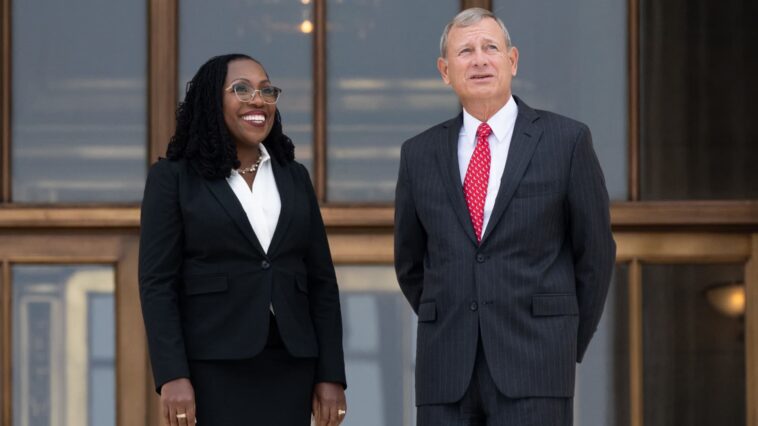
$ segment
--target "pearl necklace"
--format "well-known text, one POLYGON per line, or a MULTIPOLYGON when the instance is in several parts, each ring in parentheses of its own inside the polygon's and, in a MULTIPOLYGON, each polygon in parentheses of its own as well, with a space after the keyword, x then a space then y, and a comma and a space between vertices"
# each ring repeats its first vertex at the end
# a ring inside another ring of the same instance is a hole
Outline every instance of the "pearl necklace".
POLYGON ((254 164, 247 168, 238 169, 238 173, 241 175, 244 175, 248 173, 252 173, 256 172, 260 165, 262 161, 262 155, 259 154, 259 158, 257 160, 254 164))

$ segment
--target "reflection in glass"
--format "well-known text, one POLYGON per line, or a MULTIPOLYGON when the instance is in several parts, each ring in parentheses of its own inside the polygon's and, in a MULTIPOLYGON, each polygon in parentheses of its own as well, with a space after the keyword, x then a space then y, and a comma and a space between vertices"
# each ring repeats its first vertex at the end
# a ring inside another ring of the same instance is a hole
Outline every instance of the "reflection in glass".
POLYGON ((743 281, 744 265, 644 265, 643 270, 643 310, 644 422, 645 426, 692 425, 745 425, 745 348, 743 319, 723 315, 709 303, 706 291, 718 283, 743 281))
POLYGON ((518 75, 513 82, 513 92, 533 108, 545 109, 585 122, 591 129, 594 146, 604 173, 611 200, 627 200, 628 175, 627 160, 627 85, 628 73, 626 57, 627 35, 626 30, 627 0, 600 1, 594 0, 579 0, 568 2, 553 1, 548 8, 545 3, 527 0, 493 0, 493 10, 505 23, 520 54, 518 75))
POLYGON ((26 265, 12 267, 13 307, 13 426, 102 426, 115 425, 115 405, 116 399, 115 362, 114 271, 111 266, 37 266, 26 265))
POLYGON ((614 273, 601 320, 581 364, 577 364, 577 373, 574 402, 574 424, 585 426, 629 426, 629 397, 628 292, 628 264, 617 265, 614 273))
POLYGON ((277 104, 282 115, 285 133, 291 138, 296 147, 296 159, 310 169, 312 161, 313 114, 312 39, 313 2, 299 1, 274 2, 266 0, 242 0, 231 2, 214 2, 203 0, 179 0, 179 96, 181 101, 184 97, 186 84, 205 61, 214 56, 230 53, 242 53, 253 57, 263 64, 273 83, 284 90, 277 104))
POLYGON ((13 202, 137 202, 141 199, 146 169, 147 146, 146 45, 146 2, 97 2, 82 0, 55 2, 40 0, 12 1, 12 144, 11 149, 13 202))
POLYGON ((410 426, 415 424, 415 409, 412 378, 415 355, 412 330, 416 328, 416 318, 399 289, 393 268, 389 266, 338 266, 337 277, 340 286, 344 335, 344 345, 347 375, 350 388, 348 399, 349 409, 352 414, 346 417, 343 426, 380 426, 391 425, 410 426))
POLYGON ((436 68, 436 60, 439 55, 439 40, 443 27, 458 11, 461 2, 454 0, 435 1, 433 8, 425 2, 411 2, 399 0, 360 0, 356 1, 328 0, 327 62, 328 66, 327 180, 327 196, 330 201, 392 202, 393 198, 401 145, 403 141, 438 123, 453 117, 459 110, 459 104, 451 89, 444 85, 436 68))

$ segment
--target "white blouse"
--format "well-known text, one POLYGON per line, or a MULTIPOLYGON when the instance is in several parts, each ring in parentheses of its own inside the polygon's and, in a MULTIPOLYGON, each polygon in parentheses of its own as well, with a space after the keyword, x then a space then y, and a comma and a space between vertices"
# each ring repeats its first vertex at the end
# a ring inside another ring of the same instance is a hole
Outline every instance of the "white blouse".
POLYGON ((251 189, 243 177, 236 170, 232 170, 231 174, 226 180, 238 199, 246 214, 255 234, 263 249, 267 254, 281 211, 281 201, 272 169, 272 160, 264 145, 260 144, 262 160, 258 169, 251 189))

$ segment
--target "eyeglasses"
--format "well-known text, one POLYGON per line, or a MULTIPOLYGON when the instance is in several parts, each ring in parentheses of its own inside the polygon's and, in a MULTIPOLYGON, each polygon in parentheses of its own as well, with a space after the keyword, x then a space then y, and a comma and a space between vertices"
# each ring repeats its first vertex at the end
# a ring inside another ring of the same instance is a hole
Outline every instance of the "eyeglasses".
POLYGON ((270 86, 259 89, 255 89, 244 83, 238 82, 231 84, 228 88, 224 89, 229 92, 234 92, 239 101, 246 103, 250 102, 255 98, 256 94, 259 94, 265 104, 276 104, 282 91, 281 89, 273 86, 270 86))

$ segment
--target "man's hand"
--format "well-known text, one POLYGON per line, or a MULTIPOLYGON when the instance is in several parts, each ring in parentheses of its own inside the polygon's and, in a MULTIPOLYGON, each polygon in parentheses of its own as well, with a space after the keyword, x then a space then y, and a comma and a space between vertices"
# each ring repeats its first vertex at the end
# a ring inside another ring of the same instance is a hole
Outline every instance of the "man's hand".
POLYGON ((341 423, 345 416, 346 406, 346 400, 343 388, 341 384, 326 382, 320 382, 315 385, 313 395, 312 408, 316 426, 337 426, 341 423))
POLYGON ((164 424, 168 426, 194 426, 196 422, 195 413, 195 401, 194 390, 189 379, 185 378, 180 378, 168 382, 162 385, 161 390, 161 398, 162 416, 164 424))

